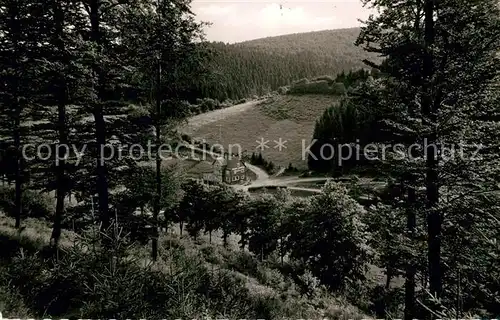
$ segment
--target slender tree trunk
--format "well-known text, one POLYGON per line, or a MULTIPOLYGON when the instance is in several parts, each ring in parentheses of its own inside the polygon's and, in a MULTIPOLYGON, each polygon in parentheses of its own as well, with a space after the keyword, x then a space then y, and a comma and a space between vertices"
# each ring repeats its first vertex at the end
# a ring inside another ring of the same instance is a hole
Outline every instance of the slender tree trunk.
POLYGON ((387 265, 386 268, 386 281, 385 288, 386 290, 390 289, 391 280, 392 280, 393 271, 393 267, 391 265, 387 265))
POLYGON ((241 229, 240 235, 241 233, 240 248, 243 252, 245 250, 246 240, 246 234, 245 236, 246 229, 247 228, 243 227, 241 229))
MULTIPOLYGON (((14 143, 16 151, 16 156, 15 179, 15 198, 14 215, 16 220, 15 225, 16 228, 20 228, 21 224, 22 205, 23 185, 22 173, 23 169, 23 161, 21 152, 20 131, 20 112, 16 111, 15 125, 14 132, 14 143)), ((21 106, 18 105, 13 107, 17 109, 21 106)))
POLYGON ((223 246, 226 248, 228 244, 228 231, 227 233, 224 229, 223 232, 223 246))
POLYGON ((179 223, 180 233, 181 238, 183 234, 183 228, 184 224, 183 221, 180 221, 179 223))
MULTIPOLYGON (((22 106, 20 102, 19 81, 20 81, 18 73, 13 78, 13 95, 12 108, 14 112, 14 122, 13 135, 15 154, 15 159, 16 163, 15 168, 15 201, 13 214, 15 217, 15 227, 20 229, 21 222, 22 206, 23 184, 23 179, 22 175, 23 167, 23 159, 21 149, 21 124, 22 106)), ((16 73, 20 71, 20 63, 18 59, 19 55, 19 33, 21 29, 19 21, 19 12, 18 3, 12 3, 10 20, 11 24, 12 40, 14 48, 13 67, 16 73)))
MULTIPOLYGON (((104 84, 103 73, 100 65, 100 61, 94 61, 93 69, 97 77, 97 100, 93 106, 93 113, 95 120, 95 136, 98 148, 96 169, 97 173, 97 191, 99 198, 99 215, 101 223, 101 230, 107 232, 110 227, 109 205, 108 182, 106 164, 104 160, 104 151, 106 143, 106 127, 102 102, 104 95, 104 84)), ((91 39, 99 49, 98 49, 101 54, 101 47, 102 43, 100 25, 100 15, 99 10, 101 5, 100 0, 90 0, 91 39)))
POLYGON ((280 256, 281 266, 283 266, 284 262, 284 241, 283 237, 280 237, 280 256))
MULTIPOLYGON (((411 320, 415 318, 415 278, 416 270, 415 265, 413 259, 410 259, 407 263, 406 269, 405 290, 405 299, 404 320, 411 320)), ((416 191, 413 185, 414 179, 412 178, 409 182, 407 200, 407 228, 410 242, 413 243, 416 226, 416 217, 415 210, 414 206, 416 201, 416 191)))
MULTIPOLYGON (((416 284, 415 280, 416 272, 416 266, 413 258, 408 261, 406 266, 405 283, 405 299, 404 320, 411 320, 415 318, 415 292, 416 284)), ((415 208, 416 200, 416 191, 415 187, 416 177, 411 173, 409 173, 407 181, 407 203, 406 207, 407 223, 407 231, 409 236, 408 240, 412 245, 415 239, 415 233, 417 225, 417 220, 415 208)), ((416 0, 416 13, 414 21, 414 31, 418 34, 420 33, 421 25, 421 14, 423 9, 422 0, 416 0)))
POLYGON ((426 153, 426 164, 427 168, 426 179, 427 214, 428 234, 428 260, 430 292, 432 295, 439 299, 441 295, 442 287, 441 262, 441 228, 442 220, 441 215, 436 208, 439 201, 438 176, 437 171, 438 159, 436 141, 437 143, 437 135, 435 125, 437 118, 436 114, 438 110, 436 101, 433 102, 432 92, 433 88, 431 81, 434 70, 434 61, 431 49, 434 43, 435 34, 434 25, 435 0, 425 0, 424 4, 425 26, 425 39, 424 48, 425 50, 423 62, 423 77, 424 88, 422 96, 422 108, 423 114, 431 123, 432 128, 432 133, 428 135, 426 153))
MULTIPOLYGON (((58 157, 56 165, 56 178, 57 182, 56 199, 56 210, 51 238, 55 250, 58 250, 59 241, 61 234, 61 226, 65 210, 65 206, 64 202, 68 191, 68 187, 66 172, 66 156, 68 141, 66 122, 67 88, 65 79, 63 74, 59 74, 55 80, 57 87, 56 98, 58 102, 58 120, 57 125, 58 129, 59 141, 62 146, 58 146, 58 151, 56 154, 58 157)), ((59 0, 52 0, 53 8, 55 30, 54 31, 54 44, 63 63, 63 66, 67 62, 65 58, 65 48, 63 40, 64 26, 65 17, 59 0)))
POLYGON ((153 232, 154 232, 152 242, 152 257, 153 261, 157 261, 158 251, 158 218, 160 210, 160 203, 162 195, 161 190, 162 183, 161 170, 161 157, 160 153, 161 137, 161 72, 161 57, 158 57, 157 64, 156 73, 156 119, 155 123, 156 135, 156 146, 157 150, 156 157, 156 193, 153 216, 154 229, 153 232))

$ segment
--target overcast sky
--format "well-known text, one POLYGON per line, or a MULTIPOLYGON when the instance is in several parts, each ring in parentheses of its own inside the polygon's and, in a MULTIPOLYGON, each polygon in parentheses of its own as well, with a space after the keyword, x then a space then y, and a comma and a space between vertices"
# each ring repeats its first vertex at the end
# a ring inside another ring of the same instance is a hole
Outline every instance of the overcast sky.
POLYGON ((249 0, 245 1, 232 0, 193 0, 192 8, 199 20, 214 23, 205 31, 209 41, 237 42, 270 36, 302 32, 353 27, 360 26, 358 19, 366 19, 369 14, 369 10, 363 6, 360 0, 338 0, 282 1, 249 0))

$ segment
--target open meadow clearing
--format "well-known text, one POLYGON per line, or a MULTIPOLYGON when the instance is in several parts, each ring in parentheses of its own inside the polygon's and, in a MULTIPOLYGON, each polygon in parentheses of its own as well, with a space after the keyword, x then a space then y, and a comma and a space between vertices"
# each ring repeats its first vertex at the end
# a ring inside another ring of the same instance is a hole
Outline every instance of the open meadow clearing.
POLYGON ((232 152, 237 152, 237 146, 241 146, 241 151, 248 154, 261 152, 261 148, 257 148, 261 139, 268 142, 262 153, 263 157, 279 166, 287 166, 291 163, 295 167, 302 169, 307 169, 307 161, 302 159, 303 142, 308 147, 312 138, 315 122, 328 106, 335 102, 336 97, 323 95, 309 95, 297 96, 285 95, 283 96, 275 96, 255 106, 243 109, 239 112, 231 112, 231 108, 219 113, 220 119, 205 123, 201 126, 188 124, 184 129, 196 139, 204 139, 210 144, 218 143, 226 147, 226 151, 233 144, 232 152), (281 137, 284 146, 280 152, 277 143, 281 137))

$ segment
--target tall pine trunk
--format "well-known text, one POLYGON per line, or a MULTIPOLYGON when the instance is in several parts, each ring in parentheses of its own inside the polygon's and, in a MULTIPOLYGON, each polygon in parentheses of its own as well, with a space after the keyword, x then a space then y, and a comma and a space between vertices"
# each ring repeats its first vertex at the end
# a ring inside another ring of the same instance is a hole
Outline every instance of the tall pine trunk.
MULTIPOLYGON (((415 279, 416 269, 413 257, 408 262, 406 267, 405 284, 405 299, 404 320, 411 320, 415 318, 415 279)), ((413 185, 415 179, 411 178, 407 190, 408 194, 407 195, 407 229, 409 237, 409 241, 413 244, 414 236, 417 224, 415 210, 414 206, 416 201, 416 191, 413 185)))
MULTIPOLYGON (((94 72, 97 77, 97 100, 93 105, 93 113, 95 121, 95 137, 98 149, 96 166, 97 178, 96 186, 99 199, 99 215, 101 223, 101 231, 108 231, 110 226, 109 207, 108 181, 107 176, 107 170, 103 152, 106 144, 106 126, 104 118, 104 113, 102 103, 104 96, 104 81, 103 72, 98 61, 94 61, 93 68, 94 72)), ((100 25, 100 15, 99 10, 101 5, 100 0, 90 0, 91 41, 95 43, 99 51, 101 51, 102 43, 100 25)))
POLYGON ((433 55, 431 51, 435 40, 435 28, 434 24, 435 0, 425 0, 424 7, 425 22, 424 41, 423 76, 422 113, 430 122, 432 127, 431 134, 427 135, 426 164, 427 169, 426 176, 426 195, 427 199, 428 249, 429 288, 432 295, 439 299, 441 295, 442 287, 441 262, 441 215, 437 210, 437 205, 439 201, 439 196, 437 166, 438 164, 436 144, 437 140, 436 124, 439 101, 433 101, 431 80, 434 73, 434 62, 433 55))
POLYGON ((21 224, 22 205, 23 185, 23 179, 22 175, 23 167, 23 162, 21 148, 20 121, 21 116, 20 105, 19 103, 15 103, 14 108, 16 109, 15 114, 15 119, 13 136, 14 140, 14 146, 16 151, 15 182, 15 203, 14 207, 15 225, 16 228, 20 228, 21 224))
POLYGON ((152 257, 153 261, 156 261, 158 256, 158 219, 160 211, 160 206, 162 194, 162 190, 161 161, 160 149, 161 141, 161 57, 159 56, 157 61, 156 74, 156 115, 155 119, 156 139, 156 193, 153 216, 154 230, 153 228, 152 251, 152 257))
MULTIPOLYGON (((412 257, 406 266, 405 283, 405 299, 404 320, 411 320, 415 318, 415 291, 416 283, 415 279, 416 273, 416 267, 414 259, 412 257)), ((416 182, 416 177, 411 173, 409 173, 407 178, 407 205, 406 209, 407 219, 407 230, 410 242, 414 243, 417 224, 417 220, 415 208, 416 200, 416 190, 414 185, 416 182)), ((420 33, 421 14, 423 9, 421 0, 416 2, 416 11, 413 28, 416 33, 420 33)))
MULTIPOLYGON (((15 197, 14 210, 13 214, 15 218, 15 227, 20 229, 21 223, 22 206, 23 184, 23 179, 22 175, 23 167, 23 159, 21 149, 21 124, 22 106, 20 102, 20 81, 19 76, 17 73, 13 78, 13 97, 12 106, 14 117, 13 135, 15 155, 15 197)), ((20 63, 18 59, 20 55, 19 48, 19 32, 21 32, 21 28, 19 20, 19 11, 18 2, 12 3, 10 19, 12 36, 12 41, 14 49, 13 66, 14 71, 19 73, 20 67, 20 63)))
MULTIPOLYGON (((61 234, 61 226, 65 211, 65 205, 64 203, 68 189, 66 170, 66 155, 67 149, 65 148, 68 144, 68 138, 66 122, 67 86, 64 74, 60 73, 55 79, 56 87, 56 98, 58 106, 58 117, 57 126, 60 145, 56 154, 58 157, 56 165, 56 181, 57 185, 56 196, 56 209, 54 219, 51 241, 53 240, 53 245, 56 251, 58 249, 59 241, 61 234)), ((59 0, 52 0, 53 8, 54 36, 54 44, 63 66, 65 66, 67 62, 65 51, 64 39, 63 41, 65 16, 59 0)))

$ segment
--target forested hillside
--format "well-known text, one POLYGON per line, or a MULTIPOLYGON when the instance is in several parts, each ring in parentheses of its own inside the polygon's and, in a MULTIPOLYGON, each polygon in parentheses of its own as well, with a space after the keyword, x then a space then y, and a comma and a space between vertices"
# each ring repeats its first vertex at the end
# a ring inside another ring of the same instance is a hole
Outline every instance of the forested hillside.
POLYGON ((500 152, 500 36, 500 8, 497 0, 424 0, 418 1, 366 0, 381 14, 366 23, 355 41, 367 51, 383 55, 384 63, 373 61, 375 72, 334 73, 361 63, 345 37, 294 35, 227 46, 213 61, 203 41, 204 25, 195 21, 189 0, 3 0, 0 5, 0 310, 0 318, 132 319, 386 319, 497 319, 500 314, 500 152), (280 151, 284 165, 308 157, 310 169, 322 172, 323 178, 298 176, 294 167, 288 171, 294 177, 269 176, 272 167, 264 156, 245 154, 256 163, 245 165, 253 174, 240 175, 244 166, 219 165, 222 155, 194 149, 207 145, 179 134, 180 124, 198 109, 205 111, 231 104, 204 98, 209 94, 242 96, 304 77, 287 88, 289 95, 273 95, 260 105, 249 102, 247 110, 221 124, 241 129, 226 136, 251 149, 280 151), (196 160, 194 153, 201 153, 213 166, 198 179, 189 179, 183 165, 167 165, 165 159, 196 160), (309 189, 320 180, 323 187, 301 197, 288 191, 309 189), (251 193, 264 188, 274 189, 274 194, 251 193), (356 170, 370 163, 370 172, 356 170))
POLYGON ((367 58, 374 58, 374 56, 355 46, 354 42, 359 33, 360 28, 343 29, 304 33, 259 39, 235 44, 214 43, 210 44, 214 52, 214 60, 211 67, 214 72, 212 82, 202 90, 205 95, 221 100, 229 99, 238 99, 255 95, 261 95, 279 88, 301 78, 307 78, 324 75, 335 75, 341 72, 366 67, 362 61, 367 58))

